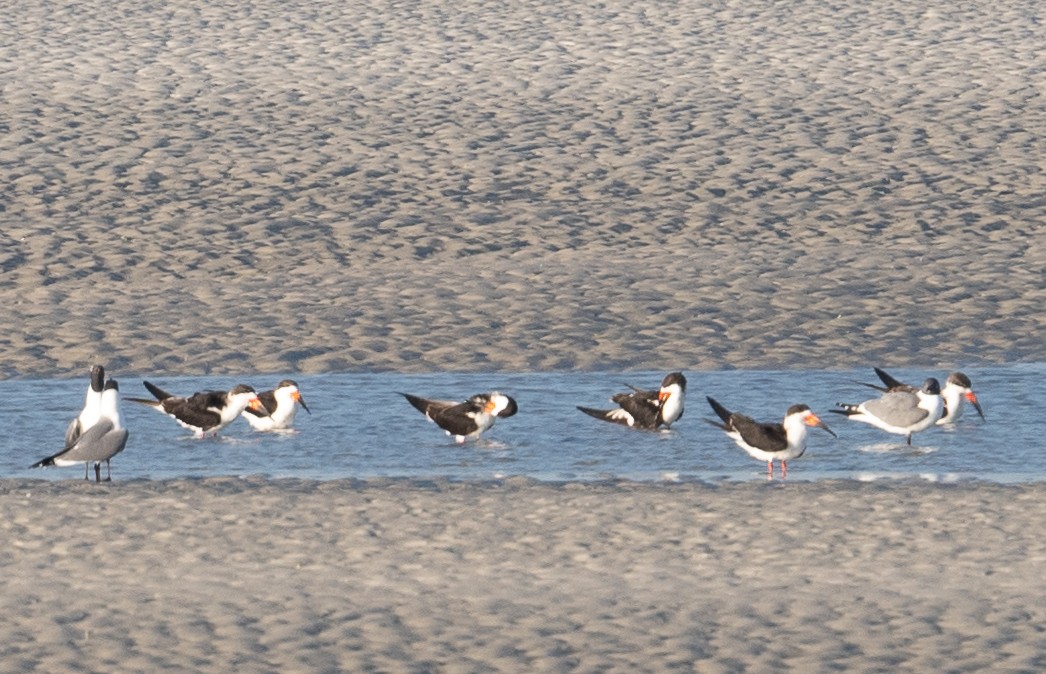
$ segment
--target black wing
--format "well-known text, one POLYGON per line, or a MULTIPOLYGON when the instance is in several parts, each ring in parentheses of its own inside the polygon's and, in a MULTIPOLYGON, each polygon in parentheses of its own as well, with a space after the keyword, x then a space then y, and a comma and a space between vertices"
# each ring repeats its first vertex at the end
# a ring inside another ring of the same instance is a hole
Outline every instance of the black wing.
POLYGON ((656 429, 661 423, 661 403, 658 399, 658 391, 639 391, 630 394, 620 393, 613 396, 612 401, 616 403, 634 419, 634 427, 645 429, 656 429))
POLYGON ((481 410, 482 406, 477 407, 477 403, 471 400, 463 402, 436 400, 427 399, 405 393, 401 393, 415 408, 423 413, 441 428, 454 435, 465 436, 475 432, 478 427, 472 415, 481 410))
POLYGON ((185 399, 173 397, 164 400, 162 404, 164 410, 179 420, 194 427, 206 430, 221 423, 221 415, 213 409, 221 409, 226 403, 226 393, 219 391, 204 391, 195 393, 190 397, 185 399))
POLYGON ((783 425, 779 423, 760 423, 740 413, 733 413, 730 418, 728 425, 740 435, 742 440, 750 446, 766 451, 773 452, 786 450, 788 445, 786 433, 783 425))
POLYGON ((124 400, 162 408, 167 412, 167 407, 162 404, 169 400, 181 400, 169 393, 147 381, 143 381, 144 385, 155 398, 155 400, 142 398, 130 397, 124 398, 124 400))
POLYGON ((743 414, 731 412, 711 397, 705 397, 723 423, 719 424, 709 420, 711 424, 718 427, 727 432, 736 432, 747 445, 766 451, 784 451, 787 447, 787 437, 783 425, 778 423, 760 423, 743 414))
POLYGON ((478 428, 474 415, 483 409, 471 401, 467 401, 447 407, 442 407, 430 416, 436 424, 453 435, 465 436, 475 432, 478 428))
POLYGON ((158 401, 163 401, 176 396, 163 390, 147 381, 143 381, 144 386, 150 391, 158 401))
MULTIPOLYGON (((729 424, 732 413, 714 399, 706 395, 706 399, 717 415, 725 424, 729 424)), ((730 429, 726 426, 719 425, 714 422, 710 422, 726 430, 730 429)))
POLYGON ((462 404, 457 401, 448 401, 428 399, 404 393, 399 393, 416 409, 432 419, 443 410, 462 404))
POLYGON ((915 392, 917 389, 894 378, 883 370, 875 366, 874 370, 876 374, 884 384, 885 388, 874 387, 880 390, 894 392, 892 391, 915 392))
POLYGON ((245 408, 245 411, 257 417, 264 417, 269 416, 277 410, 277 403, 274 391, 265 391, 258 394, 258 397, 266 412, 249 407, 245 408))
POLYGON ((629 413, 622 409, 602 410, 580 406, 577 406, 577 409, 592 417, 609 422, 630 426, 634 425, 634 419, 629 413))

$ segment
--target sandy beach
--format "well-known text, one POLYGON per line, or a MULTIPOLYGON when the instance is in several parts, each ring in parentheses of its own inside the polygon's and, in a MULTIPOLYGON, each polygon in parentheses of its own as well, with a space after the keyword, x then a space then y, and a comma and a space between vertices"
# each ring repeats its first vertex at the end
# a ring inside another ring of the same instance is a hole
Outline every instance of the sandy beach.
MULTIPOLYGON (((123 380, 171 375, 361 372, 693 371, 730 368, 953 367, 1046 361, 1046 305, 1044 32, 1038 4, 1017 1, 792 3, 738 0, 707 4, 613 0, 593 5, 534 0, 510 3, 263 0, 248 3, 87 1, 73 3, 4 3, 0 37, 0 293, 8 328, 0 337, 0 379, 83 376, 94 362, 123 380)), ((1039 672, 1046 669, 1041 485, 824 482, 775 484, 476 484, 207 478, 89 484, 0 478, 0 672, 745 672, 1039 672)))
POLYGON ((0 34, 3 143, 0 150, 7 186, 0 200, 0 296, 12 328, 0 338, 0 376, 78 376, 92 361, 137 374, 371 371, 775 368, 902 364, 936 366, 1044 360, 1046 290, 1041 159, 1046 128, 1037 5, 1025 2, 821 4, 612 2, 593 7, 534 0, 517 3, 370 2, 137 3, 92 0, 46 8, 14 3, 0 34))
POLYGON ((1039 530, 1044 486, 824 483, 701 485, 554 485, 515 481, 492 484, 214 479, 103 484, 0 481, 0 527, 4 536, 0 671, 508 672, 977 671, 1038 672, 1046 665, 1045 598, 1039 579, 1046 548, 1039 530))

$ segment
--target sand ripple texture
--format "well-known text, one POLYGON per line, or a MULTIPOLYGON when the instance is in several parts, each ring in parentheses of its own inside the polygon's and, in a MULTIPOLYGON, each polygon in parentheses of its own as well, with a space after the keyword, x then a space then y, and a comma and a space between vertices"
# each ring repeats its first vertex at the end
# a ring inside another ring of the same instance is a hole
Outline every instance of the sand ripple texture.
POLYGON ((0 1, 6 20, 0 29, 1 163, 6 183, 0 195, 0 295, 9 327, 0 338, 0 375, 81 374, 89 361, 146 373, 486 370, 848 366, 875 362, 950 363, 1036 361, 1046 359, 1046 238, 1043 234, 1046 75, 1040 53, 1046 38, 1037 3, 1016 1, 784 3, 734 0, 711 4, 613 0, 595 5, 546 0, 515 2, 141 2, 91 0, 53 5, 0 1))
POLYGON ((523 481, 486 485, 277 481, 219 479, 105 484, 0 481, 1 576, 0 671, 389 672, 982 672, 1041 672, 1046 665, 1041 564, 1046 548, 1039 529, 1043 486, 826 483, 777 485, 537 485, 523 481))

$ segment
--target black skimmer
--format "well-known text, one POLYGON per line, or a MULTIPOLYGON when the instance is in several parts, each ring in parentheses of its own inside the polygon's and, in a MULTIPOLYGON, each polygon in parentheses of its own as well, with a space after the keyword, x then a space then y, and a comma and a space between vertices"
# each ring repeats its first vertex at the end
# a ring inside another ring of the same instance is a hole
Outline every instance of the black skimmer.
POLYGON ((208 434, 214 435, 238 417, 248 406, 257 409, 261 408, 261 403, 254 389, 246 385, 237 385, 227 392, 215 391, 198 392, 187 398, 176 396, 165 391, 147 381, 142 381, 146 388, 155 396, 156 400, 129 398, 127 400, 144 404, 172 417, 182 426, 193 431, 196 437, 202 438, 208 434))
POLYGON ((768 479, 773 479, 773 461, 778 460, 781 465, 781 476, 786 479, 787 471, 786 461, 803 456, 807 443, 807 426, 814 426, 822 428, 834 437, 838 436, 804 404, 796 404, 788 408, 782 423, 762 423, 740 413, 731 412, 711 397, 706 397, 709 403, 723 423, 708 419, 708 423, 722 430, 753 458, 767 462, 768 479))
POLYGON ((71 447, 82 432, 98 421, 100 413, 102 392, 104 388, 105 382, 104 368, 100 365, 96 365, 91 368, 90 382, 86 392, 84 406, 79 415, 70 422, 65 435, 65 447, 71 447))
POLYGON ((866 401, 859 404, 837 403, 840 408, 829 411, 844 415, 854 420, 870 424, 887 432, 906 436, 908 445, 911 445, 911 435, 931 427, 942 417, 944 406, 939 383, 935 378, 928 378, 920 389, 913 392, 901 390, 885 392, 880 398, 866 401))
POLYGON ((297 383, 288 379, 280 382, 274 390, 265 391, 258 394, 258 398, 261 404, 261 409, 256 409, 249 406, 243 410, 242 415, 255 430, 262 431, 280 430, 290 428, 296 414, 298 403, 309 415, 311 413, 299 391, 297 383))
MULTIPOLYGON (((963 414, 965 401, 971 403, 983 421, 987 421, 976 395, 973 391, 971 381, 966 374, 957 371, 950 373, 940 394, 944 402, 944 412, 942 416, 936 423, 940 425, 953 423, 963 414)), ((883 392, 893 392, 900 391, 914 393, 917 389, 894 378, 877 366, 873 369, 884 385, 863 383, 863 385, 883 392)))
POLYGON ((518 406, 514 399, 498 392, 475 394, 463 402, 425 399, 417 396, 401 393, 413 406, 450 435, 454 436, 458 443, 462 443, 468 438, 477 438, 492 426, 497 418, 506 418, 517 414, 518 406))
POLYGON ((80 433, 71 445, 67 445, 63 450, 34 464, 30 468, 49 466, 68 466, 80 463, 85 463, 85 479, 89 479, 89 465, 94 463, 96 481, 100 482, 100 463, 105 460, 107 467, 107 481, 111 481, 110 459, 125 448, 129 432, 123 428, 119 407, 119 394, 117 381, 111 379, 104 384, 100 400, 99 419, 80 433))
POLYGON ((619 406, 614 410, 602 410, 579 406, 579 410, 595 418, 644 430, 655 430, 663 426, 668 428, 683 415, 687 380, 680 372, 674 372, 665 376, 658 390, 644 390, 628 385, 632 393, 616 393, 610 400, 619 406))

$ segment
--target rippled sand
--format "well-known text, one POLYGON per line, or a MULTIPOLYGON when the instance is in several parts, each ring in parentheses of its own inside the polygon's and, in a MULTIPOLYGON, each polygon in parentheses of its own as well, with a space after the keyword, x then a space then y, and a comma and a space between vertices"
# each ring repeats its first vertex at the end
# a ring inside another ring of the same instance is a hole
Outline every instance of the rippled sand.
POLYGON ((614 1, 594 7, 533 0, 516 3, 259 2, 150 4, 90 1, 61 6, 11 5, 0 38, 4 108, 0 161, 8 178, 0 209, 0 294, 11 328, 0 340, 0 374, 14 376, 80 375, 91 361, 142 374, 371 370, 677 369, 1006 362, 1043 359, 1046 289, 1041 160, 1046 124, 1039 53, 1045 36, 1032 5, 1020 2, 827 4, 724 2, 711 7, 614 1))
POLYGON ((1046 551, 1038 525, 1044 486, 823 483, 724 485, 542 485, 521 481, 484 485, 437 483, 214 479, 102 484, 21 480, 0 481, 2 617, 0 621, 0 671, 249 671, 440 672, 1041 671, 1046 647, 1041 563, 1046 551))

